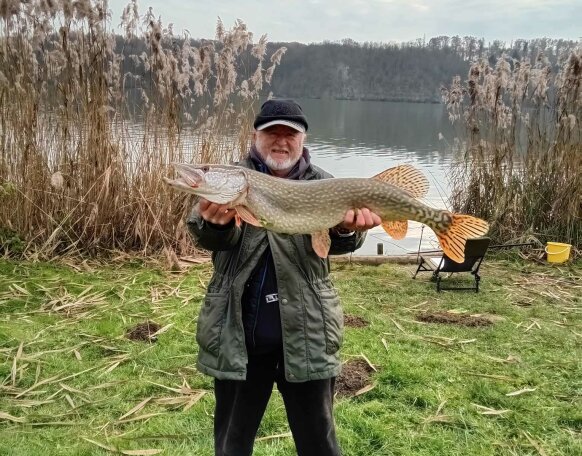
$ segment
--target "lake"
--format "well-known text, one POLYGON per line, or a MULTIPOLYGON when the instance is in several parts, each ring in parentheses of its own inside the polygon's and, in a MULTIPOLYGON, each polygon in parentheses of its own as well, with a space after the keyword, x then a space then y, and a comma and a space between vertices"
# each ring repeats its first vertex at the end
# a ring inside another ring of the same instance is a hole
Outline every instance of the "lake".
MULTIPOLYGON (((434 207, 450 209, 448 202, 450 191, 447 174, 452 162, 452 154, 449 144, 453 142, 453 130, 444 105, 397 102, 350 101, 332 100, 297 100, 301 105, 309 121, 309 128, 306 145, 310 150, 313 162, 338 177, 370 177, 386 169, 399 164, 411 164, 423 171, 430 182, 429 194, 422 201, 434 207)), ((361 255, 376 254, 377 244, 382 242, 385 254, 396 255, 419 251, 419 245, 422 250, 433 249, 439 246, 431 229, 410 221, 407 237, 399 241, 393 240, 379 227, 370 231, 362 248, 355 253, 361 255)))

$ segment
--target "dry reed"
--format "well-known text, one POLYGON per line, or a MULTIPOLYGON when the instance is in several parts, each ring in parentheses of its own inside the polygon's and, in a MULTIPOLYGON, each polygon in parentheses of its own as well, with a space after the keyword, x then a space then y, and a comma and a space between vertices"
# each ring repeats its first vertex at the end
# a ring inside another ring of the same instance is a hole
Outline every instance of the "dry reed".
POLYGON ((191 202, 164 188, 161 176, 170 174, 169 163, 182 161, 221 162, 233 160, 247 149, 253 112, 285 49, 277 50, 270 59, 266 54, 266 36, 256 42, 241 20, 228 30, 218 21, 215 40, 194 41, 187 35, 175 36, 170 26, 166 29, 150 8, 144 16, 139 15, 136 1, 132 0, 124 10, 121 22, 124 37, 111 32, 111 21, 105 0, 84 1, 5 0, 0 3, 0 254, 13 250, 36 252, 47 257, 67 252, 100 253, 116 250, 150 253, 170 247, 183 254, 192 250, 183 221, 191 202))
POLYGON ((582 248, 582 47, 562 54, 556 72, 541 52, 534 62, 527 59, 517 61, 506 55, 500 57, 493 68, 486 60, 475 61, 471 66, 467 80, 463 82, 457 77, 449 88, 443 90, 443 98, 447 105, 451 120, 462 124, 459 160, 453 178, 453 205, 458 210, 479 215, 492 223, 492 235, 500 242, 534 237, 542 241, 561 241, 582 248))

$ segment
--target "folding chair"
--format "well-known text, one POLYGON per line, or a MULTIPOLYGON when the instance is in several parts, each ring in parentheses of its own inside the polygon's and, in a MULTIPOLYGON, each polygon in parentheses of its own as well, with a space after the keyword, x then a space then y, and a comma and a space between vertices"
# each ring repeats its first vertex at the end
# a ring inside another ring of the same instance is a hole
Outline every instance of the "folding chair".
POLYGON ((465 260, 463 263, 457 263, 452 260, 443 253, 441 256, 436 257, 420 256, 421 260, 413 277, 413 280, 420 271, 432 271, 432 277, 436 282, 437 291, 446 290, 472 290, 479 291, 479 287, 480 277, 478 273, 479 269, 490 243, 490 238, 486 237, 479 238, 467 239, 464 252, 465 260), (475 282, 474 287, 442 287, 441 282, 442 278, 439 274, 444 273, 458 273, 461 272, 469 272, 474 276, 475 282))

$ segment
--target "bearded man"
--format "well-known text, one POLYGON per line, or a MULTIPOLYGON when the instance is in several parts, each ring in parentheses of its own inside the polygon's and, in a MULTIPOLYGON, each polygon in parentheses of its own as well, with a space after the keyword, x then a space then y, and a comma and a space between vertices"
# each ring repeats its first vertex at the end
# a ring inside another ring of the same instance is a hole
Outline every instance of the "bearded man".
MULTIPOLYGON (((322 260, 312 249, 309 235, 293 235, 276 233, 244 223, 237 227, 234 209, 202 199, 188 220, 189 229, 198 245, 211 251, 214 270, 198 320, 197 335, 199 350, 197 366, 200 371, 214 377, 216 404, 214 418, 215 455, 220 456, 244 456, 252 454, 255 437, 275 383, 283 399, 290 427, 299 456, 336 456, 340 454, 333 418, 333 402, 335 378, 340 372, 340 349, 343 337, 343 314, 338 297, 329 276, 329 259, 322 260)), ((309 151, 304 145, 309 124, 301 108, 294 100, 273 99, 265 102, 255 120, 252 146, 247 157, 239 165, 285 179, 309 180, 333 177, 311 163, 309 151)), ((354 251, 362 245, 367 230, 382 223, 378 215, 364 208, 346 211, 344 222, 330 230, 331 246, 329 254, 341 254, 354 251)))

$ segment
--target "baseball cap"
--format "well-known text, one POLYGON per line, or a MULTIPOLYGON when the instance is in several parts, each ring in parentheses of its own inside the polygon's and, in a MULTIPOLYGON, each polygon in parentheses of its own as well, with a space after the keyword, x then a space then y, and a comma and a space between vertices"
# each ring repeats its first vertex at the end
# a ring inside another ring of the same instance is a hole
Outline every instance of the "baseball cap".
POLYGON ((262 130, 274 125, 285 125, 301 132, 307 131, 308 127, 308 123, 300 105, 292 99, 271 99, 262 104, 261 109, 254 122, 254 128, 257 130, 262 130))

